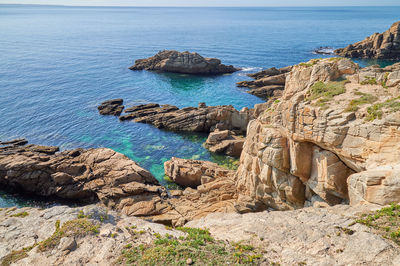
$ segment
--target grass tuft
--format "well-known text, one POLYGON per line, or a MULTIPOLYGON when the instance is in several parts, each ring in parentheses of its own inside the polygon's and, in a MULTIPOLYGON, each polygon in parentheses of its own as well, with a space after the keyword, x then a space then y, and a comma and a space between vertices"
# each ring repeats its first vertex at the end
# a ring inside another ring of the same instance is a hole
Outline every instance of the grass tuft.
POLYGON ((378 99, 377 97, 370 94, 368 94, 360 92, 357 92, 354 94, 362 96, 360 98, 351 100, 348 106, 345 110, 345 112, 356 112, 359 108, 361 106, 367 104, 371 104, 377 101, 378 99))
POLYGON ((15 214, 11 215, 11 217, 16 217, 23 218, 29 215, 29 213, 25 211, 26 212, 22 212, 15 214))

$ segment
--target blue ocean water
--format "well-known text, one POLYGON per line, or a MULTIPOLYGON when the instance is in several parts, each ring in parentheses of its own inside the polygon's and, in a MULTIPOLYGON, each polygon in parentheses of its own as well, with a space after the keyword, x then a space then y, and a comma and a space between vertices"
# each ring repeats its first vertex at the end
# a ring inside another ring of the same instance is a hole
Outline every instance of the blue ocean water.
MULTIPOLYGON (((163 177, 163 162, 173 156, 209 160, 220 162, 225 158, 210 153, 201 146, 207 136, 200 134, 181 134, 159 130, 148 125, 129 122, 120 123, 117 118, 100 116, 96 108, 102 101, 113 98, 124 98, 127 105, 152 102, 177 105, 178 107, 197 106, 198 102, 205 102, 209 105, 231 104, 237 108, 250 107, 263 101, 235 86, 236 82, 246 79, 246 73, 274 66, 282 67, 322 56, 313 54, 312 50, 321 46, 341 47, 363 39, 373 33, 383 31, 400 18, 400 7, 248 8, 135 8, 36 6, 0 5, 0 140, 26 137, 31 143, 59 146, 63 149, 101 147, 108 147, 125 154, 153 173, 161 181, 163 177), (244 68, 242 72, 215 77, 205 77, 145 72, 133 72, 128 69, 136 59, 148 57, 163 49, 170 49, 195 51, 205 56, 219 58, 225 63, 244 68)), ((0 206, 11 205, 16 202, 0 194, 0 206)), ((357 61, 364 65, 374 63, 370 61, 357 61)))

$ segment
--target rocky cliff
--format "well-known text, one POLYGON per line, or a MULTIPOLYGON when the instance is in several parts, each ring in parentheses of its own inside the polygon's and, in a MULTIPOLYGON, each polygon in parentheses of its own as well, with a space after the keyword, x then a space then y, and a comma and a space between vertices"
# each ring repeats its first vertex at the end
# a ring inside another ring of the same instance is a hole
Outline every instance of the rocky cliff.
POLYGON ((326 204, 370 202, 384 204, 399 200, 400 189, 397 172, 400 153, 399 140, 400 113, 399 84, 399 64, 382 69, 376 66, 363 69, 348 59, 332 58, 321 60, 314 60, 293 67, 286 79, 285 89, 280 99, 269 104, 269 108, 260 114, 258 118, 250 122, 246 139, 240 161, 240 166, 236 174, 236 182, 239 193, 249 197, 266 206, 281 210, 297 208, 318 204, 326 204))
POLYGON ((391 59, 400 60, 400 21, 393 24, 390 29, 382 33, 375 33, 369 37, 362 41, 350 45, 345 48, 335 50, 336 54, 341 56, 355 58, 366 58, 387 59, 391 59))
POLYGON ((184 52, 180 52, 171 50, 165 50, 158 53, 152 57, 145 59, 140 59, 136 60, 135 65, 129 68, 132 70, 149 70, 165 72, 169 72, 189 74, 206 75, 214 75, 230 73, 240 70, 230 65, 229 66, 222 64, 220 60, 215 58, 205 58, 197 53, 184 52))

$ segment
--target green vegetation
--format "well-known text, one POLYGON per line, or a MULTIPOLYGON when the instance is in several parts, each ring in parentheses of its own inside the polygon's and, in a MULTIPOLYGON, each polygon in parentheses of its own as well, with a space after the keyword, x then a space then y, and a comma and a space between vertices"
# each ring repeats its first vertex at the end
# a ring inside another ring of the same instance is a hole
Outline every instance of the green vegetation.
POLYGON ((76 237, 82 237, 88 235, 94 235, 99 233, 99 226, 85 218, 80 218, 65 222, 60 228, 60 222, 58 219, 55 224, 55 231, 52 236, 47 239, 28 247, 22 249, 17 251, 13 251, 9 254, 4 257, 1 263, 2 266, 7 266, 20 260, 27 257, 27 253, 35 247, 38 246, 38 251, 43 252, 49 250, 58 246, 62 237, 67 237, 71 236, 76 237))
POLYGON ((299 66, 311 67, 315 65, 320 61, 323 60, 319 58, 317 59, 313 59, 307 62, 300 63, 299 66))
POLYGON ((396 244, 400 245, 400 204, 392 204, 391 206, 383 208, 375 212, 367 214, 363 214, 360 219, 356 220, 357 223, 363 224, 376 230, 377 233, 388 239, 392 239, 396 244))
POLYGON ((381 103, 374 104, 373 106, 368 107, 367 112, 368 112, 368 116, 366 117, 366 121, 372 121, 376 119, 381 119, 383 115, 384 111, 391 113, 395 112, 400 111, 400 97, 396 97, 398 98, 393 98, 381 103))
POLYGON ((359 92, 358 91, 354 93, 357 95, 358 95, 362 96, 360 98, 351 100, 348 106, 345 110, 345 112, 354 112, 358 110, 360 106, 367 104, 371 104, 377 101, 378 99, 377 97, 370 94, 359 92))
POLYGON ((317 100, 316 105, 324 108, 326 107, 326 103, 333 99, 333 97, 342 94, 346 92, 345 85, 345 84, 349 82, 348 80, 344 80, 342 81, 328 82, 326 83, 319 81, 314 84, 311 88, 309 92, 309 97, 308 95, 307 100, 314 100, 319 99, 317 100))
POLYGON ((38 243, 38 250, 42 252, 56 247, 59 243, 62 237, 67 237, 71 236, 78 237, 82 237, 88 235, 93 235, 99 233, 99 226, 90 221, 86 218, 80 218, 73 220, 65 222, 60 228, 60 223, 58 220, 55 225, 56 229, 52 236, 42 242, 38 243))
POLYGON ((11 217, 18 217, 23 218, 29 215, 29 213, 25 211, 23 212, 22 212, 15 214, 11 215, 11 217))
POLYGON ((387 84, 386 84, 388 80, 388 75, 389 77, 390 72, 385 72, 384 77, 381 83, 382 87, 387 88, 387 84))
POLYGON ((28 255, 27 253, 35 247, 35 245, 32 246, 28 247, 27 247, 17 251, 13 251, 9 254, 4 257, 1 263, 1 266, 8 266, 18 261, 27 257, 28 255))
POLYGON ((222 241, 218 241, 212 238, 208 230, 179 227, 176 229, 186 233, 187 237, 181 237, 177 238, 167 234, 164 237, 159 234, 153 234, 156 238, 151 244, 134 246, 131 244, 126 245, 118 262, 119 264, 138 265, 187 265, 187 260, 191 260, 195 265, 214 265, 255 264, 260 260, 261 256, 256 253, 254 247, 247 245, 243 245, 239 243, 231 245, 226 244, 222 241))
POLYGON ((359 84, 363 85, 376 85, 378 84, 376 79, 375 77, 371 77, 367 76, 365 77, 366 79, 359 84))

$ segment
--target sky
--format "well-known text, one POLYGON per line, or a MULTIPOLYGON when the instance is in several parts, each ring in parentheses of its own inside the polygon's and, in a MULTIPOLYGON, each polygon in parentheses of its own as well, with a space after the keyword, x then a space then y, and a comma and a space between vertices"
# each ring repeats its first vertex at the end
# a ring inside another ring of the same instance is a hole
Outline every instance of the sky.
POLYGON ((400 0, 278 0, 280 1, 272 0, 0 0, 0 4, 37 4, 60 5, 85 6, 396 6, 400 5, 400 0))

